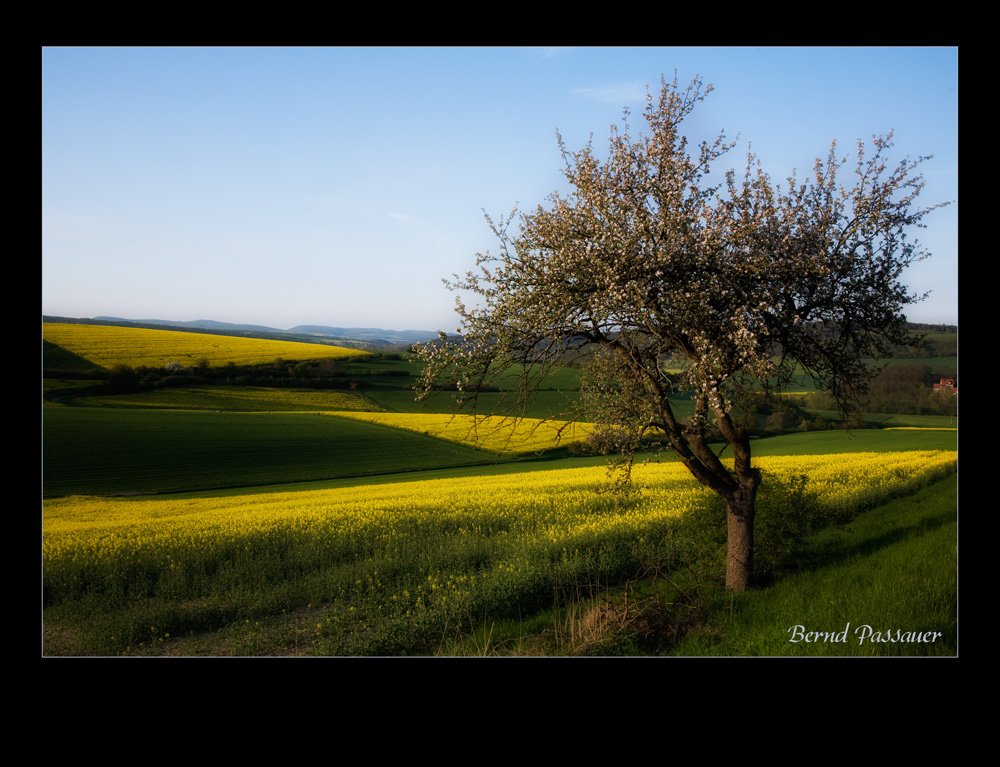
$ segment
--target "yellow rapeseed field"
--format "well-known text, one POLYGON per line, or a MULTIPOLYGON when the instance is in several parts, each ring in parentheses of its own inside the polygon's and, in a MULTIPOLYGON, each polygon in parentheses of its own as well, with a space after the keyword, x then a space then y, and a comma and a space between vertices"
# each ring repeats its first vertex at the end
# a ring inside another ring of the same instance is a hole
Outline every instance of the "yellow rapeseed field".
POLYGON ((957 427, 887 427, 883 430, 890 431, 957 431, 957 427))
MULTIPOLYGON (((70 562, 108 563, 116 559, 152 558, 165 566, 185 556, 248 546, 254 541, 291 537, 333 558, 380 549, 391 550, 409 546, 425 554, 440 545, 436 537, 489 532, 520 541, 518 547, 536 543, 560 547, 581 539, 598 540, 612 530, 639 538, 660 520, 679 516, 712 496, 678 463, 636 465, 632 478, 643 488, 626 513, 619 513, 607 495, 597 492, 605 483, 604 467, 527 472, 489 477, 429 480, 310 491, 180 499, 71 497, 44 501, 43 548, 48 586, 70 562)), ((903 452, 767 457, 754 461, 764 472, 784 478, 805 474, 824 505, 835 507, 877 503, 918 488, 954 469, 957 454, 951 451, 907 451, 903 452)))
POLYGON ((43 339, 107 369, 115 365, 161 367, 175 360, 185 367, 207 358, 210 365, 219 366, 232 362, 239 365, 268 363, 280 358, 291 360, 338 358, 364 355, 368 352, 334 346, 226 336, 178 331, 66 323, 43 323, 43 339))

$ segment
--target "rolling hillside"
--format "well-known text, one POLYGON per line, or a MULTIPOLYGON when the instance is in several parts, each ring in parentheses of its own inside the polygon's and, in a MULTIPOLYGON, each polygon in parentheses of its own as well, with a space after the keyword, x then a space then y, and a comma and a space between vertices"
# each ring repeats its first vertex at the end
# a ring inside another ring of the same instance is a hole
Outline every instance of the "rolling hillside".
POLYGON ((322 359, 342 359, 364 356, 366 352, 332 345, 243 338, 180 331, 64 323, 44 323, 43 340, 96 365, 109 369, 117 365, 161 367, 175 361, 182 365, 195 365, 202 359, 212 366, 221 366, 231 362, 235 364, 264 364, 279 358, 291 360, 322 359))

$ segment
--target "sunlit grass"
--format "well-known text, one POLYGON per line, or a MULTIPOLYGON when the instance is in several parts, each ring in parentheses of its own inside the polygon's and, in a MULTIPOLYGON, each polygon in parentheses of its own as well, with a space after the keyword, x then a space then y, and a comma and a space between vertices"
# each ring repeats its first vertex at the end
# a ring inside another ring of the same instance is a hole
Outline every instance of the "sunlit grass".
POLYGON ((517 419, 498 416, 484 416, 413 413, 389 413, 349 412, 341 415, 359 420, 378 423, 496 452, 523 454, 535 453, 581 441, 596 428, 594 424, 529 418, 517 419))
POLYGON ((893 500, 845 523, 822 530, 798 545, 799 570, 782 576, 771 588, 739 594, 734 604, 728 601, 714 613, 714 634, 694 633, 673 650, 678 655, 775 656, 920 656, 957 654, 957 488, 954 476, 914 495, 893 500), (805 633, 814 633, 808 642, 805 633))

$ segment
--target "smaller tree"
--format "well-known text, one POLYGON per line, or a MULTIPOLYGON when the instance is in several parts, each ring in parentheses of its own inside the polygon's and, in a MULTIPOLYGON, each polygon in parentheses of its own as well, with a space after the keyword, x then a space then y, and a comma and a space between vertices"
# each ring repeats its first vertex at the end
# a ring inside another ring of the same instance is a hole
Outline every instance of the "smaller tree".
POLYGON ((780 391, 804 371, 829 392, 845 417, 855 408, 872 372, 867 360, 891 356, 893 346, 908 341, 903 307, 918 300, 899 281, 905 268, 926 255, 908 235, 932 209, 915 206, 923 181, 913 170, 927 158, 905 159, 890 170, 886 156, 892 145, 891 136, 874 138, 871 157, 859 140, 852 184, 842 184, 838 176, 847 163, 832 146, 825 161, 817 159, 810 180, 775 186, 751 154, 742 177, 730 171, 722 184, 704 184, 711 165, 735 146, 721 135, 690 153, 681 123, 711 90, 697 79, 685 89, 664 81, 658 100, 649 95, 644 115, 650 133, 636 137, 612 129, 607 159, 599 160, 591 145, 571 153, 558 138, 572 195, 551 194, 548 206, 488 223, 499 240, 499 253, 478 255, 476 270, 450 284, 477 297, 476 307, 458 301, 463 339, 422 346, 425 393, 449 379, 472 402, 512 365, 519 370, 522 401, 554 365, 586 351, 585 416, 637 440, 650 431, 659 433, 696 479, 725 499, 728 521, 727 588, 745 589, 753 571, 753 521, 760 471, 752 465, 749 423, 741 415, 760 392, 780 391), (710 443, 717 435, 728 444, 733 461, 729 467, 710 443), (681 396, 693 401, 693 415, 682 419, 676 405, 681 396))

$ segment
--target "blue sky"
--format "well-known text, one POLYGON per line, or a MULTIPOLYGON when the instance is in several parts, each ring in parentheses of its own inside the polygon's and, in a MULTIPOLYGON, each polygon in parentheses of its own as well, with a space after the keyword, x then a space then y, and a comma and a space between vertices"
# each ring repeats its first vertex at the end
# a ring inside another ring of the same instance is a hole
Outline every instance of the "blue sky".
MULTIPOLYGON (((894 158, 934 154, 922 168, 927 182, 920 202, 958 201, 958 48, 593 48, 50 48, 42 54, 43 313, 77 317, 104 315, 175 320, 211 319, 284 328, 305 324, 455 331, 454 298, 440 281, 473 268, 475 255, 497 245, 482 216, 536 207, 554 190, 567 191, 555 135, 558 128, 570 149, 582 148, 591 133, 599 151, 627 105, 639 129, 647 84, 657 89, 661 75, 686 83, 697 74, 716 88, 685 125, 690 140, 712 139, 721 130, 741 142, 717 169, 743 168, 749 142, 774 180, 806 173, 836 138, 843 153, 853 157, 856 140, 895 130, 894 158)), ((916 292, 933 292, 907 314, 913 321, 957 323, 958 205, 931 213, 918 237, 934 256, 910 269, 905 281, 916 292)))

